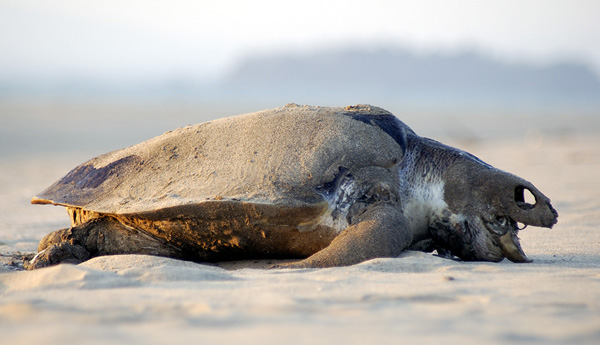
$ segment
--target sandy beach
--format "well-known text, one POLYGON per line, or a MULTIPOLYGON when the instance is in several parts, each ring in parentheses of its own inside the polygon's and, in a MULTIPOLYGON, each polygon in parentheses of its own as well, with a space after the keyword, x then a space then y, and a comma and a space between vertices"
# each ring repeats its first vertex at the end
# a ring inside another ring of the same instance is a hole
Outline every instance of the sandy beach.
MULTIPOLYGON (((153 344, 195 342, 207 344, 363 344, 367 343, 450 344, 600 344, 600 144, 600 114, 575 115, 567 113, 547 114, 411 114, 390 109, 418 133, 467 150, 490 164, 531 181, 551 199, 559 214, 559 223, 552 229, 528 228, 519 233, 524 251, 533 262, 526 264, 451 261, 428 253, 406 252, 397 258, 376 259, 353 266, 323 269, 266 269, 273 261, 232 262, 209 265, 141 255, 98 257, 79 265, 62 265, 31 271, 21 271, 11 264, 10 254, 34 252, 38 241, 49 232, 69 225, 64 208, 29 205, 29 199, 83 161, 115 148, 111 139, 111 125, 99 126, 96 141, 79 149, 58 149, 68 132, 81 133, 80 127, 70 127, 60 132, 61 124, 72 126, 77 110, 55 107, 49 110, 63 115, 37 123, 26 118, 8 123, 2 133, 15 133, 31 127, 31 133, 56 133, 31 144, 16 135, 2 141, 0 160, 0 282, 0 344, 62 344, 73 342, 88 344, 153 344), (43 151, 45 141, 51 147, 43 151)), ((224 110, 194 118, 194 109, 159 109, 178 114, 174 125, 157 115, 150 120, 153 136, 178 126, 202 121, 224 114, 224 110)), ((1 104, 4 120, 9 112, 36 113, 48 110, 25 105, 1 104)), ((136 129, 136 118, 129 118, 118 133, 136 129)), ((113 123, 130 110, 119 108, 110 112, 113 123)), ((149 114, 146 109, 134 113, 138 120, 149 114)))

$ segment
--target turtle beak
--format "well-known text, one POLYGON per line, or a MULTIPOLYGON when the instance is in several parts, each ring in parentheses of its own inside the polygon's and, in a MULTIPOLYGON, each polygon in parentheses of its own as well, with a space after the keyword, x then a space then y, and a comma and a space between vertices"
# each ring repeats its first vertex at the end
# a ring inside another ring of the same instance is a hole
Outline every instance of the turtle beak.
POLYGON ((489 222, 485 221, 482 222, 495 240, 495 245, 499 246, 502 252, 503 256, 514 262, 532 262, 526 256, 521 247, 517 234, 519 230, 517 223, 509 217, 503 216, 505 217, 498 217, 493 221, 489 222))
POLYGON ((508 218, 508 228, 506 233, 496 233, 499 237, 499 244, 504 256, 511 261, 520 263, 525 262, 531 262, 532 260, 528 259, 521 247, 519 239, 517 235, 519 230, 518 223, 534 226, 550 228, 557 223, 558 213, 552 206, 549 199, 530 183, 521 179, 512 188, 514 197, 510 197, 503 201, 507 206, 505 210, 508 215, 503 218, 508 218), (535 203, 527 203, 525 193, 530 193, 535 200, 535 203))
POLYGON ((517 231, 508 231, 506 234, 500 237, 500 247, 504 256, 511 261, 517 263, 525 263, 532 262, 532 260, 528 259, 521 247, 519 239, 517 236, 517 231))

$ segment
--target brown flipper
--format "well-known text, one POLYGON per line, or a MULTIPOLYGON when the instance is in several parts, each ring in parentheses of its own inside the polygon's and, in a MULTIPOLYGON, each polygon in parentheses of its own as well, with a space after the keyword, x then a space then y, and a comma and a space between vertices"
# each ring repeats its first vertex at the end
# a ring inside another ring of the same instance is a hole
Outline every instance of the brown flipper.
POLYGON ((371 259, 381 257, 397 257, 412 241, 412 234, 409 229, 406 218, 399 212, 397 207, 389 204, 376 204, 369 208, 362 214, 356 217, 355 223, 344 230, 335 238, 329 246, 302 261, 275 266, 279 268, 317 268, 353 265, 371 259))

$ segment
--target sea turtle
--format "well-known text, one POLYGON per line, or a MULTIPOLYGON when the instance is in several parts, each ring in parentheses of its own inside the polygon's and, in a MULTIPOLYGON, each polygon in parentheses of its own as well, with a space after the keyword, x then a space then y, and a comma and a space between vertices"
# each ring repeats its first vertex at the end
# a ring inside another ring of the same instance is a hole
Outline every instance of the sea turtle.
POLYGON ((177 129, 131 147, 101 155, 77 167, 32 200, 32 204, 52 204, 67 207, 72 226, 49 234, 40 243, 37 256, 27 265, 34 268, 65 262, 77 263, 99 255, 122 254, 150 254, 203 262, 256 258, 303 258, 284 267, 323 267, 349 265, 378 257, 395 257, 405 249, 437 250, 440 255, 470 260, 500 261, 505 257, 515 262, 528 262, 517 237, 520 224, 552 228, 558 216, 549 199, 530 183, 516 176, 494 168, 468 153, 420 136, 386 110, 368 105, 331 108, 290 104, 284 107, 221 119, 177 129), (534 204, 525 202, 524 191, 529 191, 535 198, 534 204))

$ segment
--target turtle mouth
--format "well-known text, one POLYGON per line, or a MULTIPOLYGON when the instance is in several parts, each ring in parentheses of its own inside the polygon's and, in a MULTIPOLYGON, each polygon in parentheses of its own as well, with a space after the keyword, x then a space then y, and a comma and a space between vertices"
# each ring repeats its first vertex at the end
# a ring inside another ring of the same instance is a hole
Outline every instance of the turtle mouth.
POLYGON ((523 229, 526 225, 524 227, 520 228, 518 223, 508 216, 499 216, 493 221, 483 223, 492 236, 493 240, 501 250, 504 257, 515 263, 523 263, 532 262, 532 260, 528 259, 521 247, 518 232, 523 229))
POLYGON ((518 232, 524 227, 520 228, 518 223, 508 216, 499 216, 490 221, 477 216, 469 219, 465 217, 445 217, 433 222, 429 228, 434 246, 440 256, 451 258, 455 256, 467 261, 478 260, 499 262, 504 258, 516 263, 532 262, 527 257, 521 247, 518 232))

